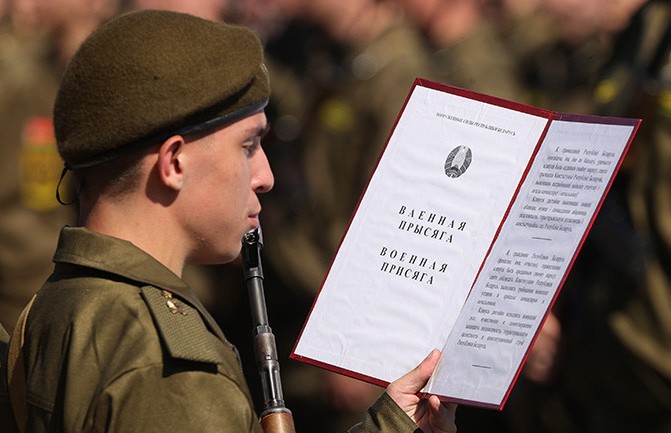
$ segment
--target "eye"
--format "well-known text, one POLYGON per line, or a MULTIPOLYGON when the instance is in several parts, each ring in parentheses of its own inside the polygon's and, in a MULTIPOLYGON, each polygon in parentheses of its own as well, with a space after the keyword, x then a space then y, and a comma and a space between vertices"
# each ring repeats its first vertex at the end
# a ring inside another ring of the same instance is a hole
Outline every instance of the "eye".
POLYGON ((261 145, 261 137, 258 137, 258 136, 246 141, 243 147, 248 157, 252 157, 260 147, 261 145))
POLYGON ((249 137, 244 143, 243 147, 246 152, 248 157, 253 156, 256 151, 261 147, 261 141, 263 137, 267 134, 270 129, 270 124, 266 123, 265 127, 258 130, 254 135, 249 137))

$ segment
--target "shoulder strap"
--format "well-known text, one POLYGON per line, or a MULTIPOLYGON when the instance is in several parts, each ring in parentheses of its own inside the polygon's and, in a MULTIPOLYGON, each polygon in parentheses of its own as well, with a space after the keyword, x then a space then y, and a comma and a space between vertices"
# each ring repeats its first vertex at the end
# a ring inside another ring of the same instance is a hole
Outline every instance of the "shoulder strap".
POLYGON ((7 366, 7 381, 10 400, 18 428, 21 433, 25 432, 26 428, 27 396, 27 387, 23 357, 23 350, 26 320, 35 298, 34 295, 22 312, 16 324, 9 343, 7 366))
POLYGON ((199 311, 177 297, 170 292, 153 286, 146 286, 141 288, 142 295, 152 315, 158 331, 165 346, 172 357, 182 359, 199 362, 217 364, 224 362, 222 356, 213 348, 208 336, 210 333, 200 315, 199 311))

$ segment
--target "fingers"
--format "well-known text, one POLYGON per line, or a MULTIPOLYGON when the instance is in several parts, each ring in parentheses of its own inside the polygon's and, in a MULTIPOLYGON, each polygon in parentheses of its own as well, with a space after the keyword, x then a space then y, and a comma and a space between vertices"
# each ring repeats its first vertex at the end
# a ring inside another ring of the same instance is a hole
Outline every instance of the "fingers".
POLYGON ((551 379, 555 364, 561 336, 561 324, 554 314, 550 313, 541 329, 540 333, 530 351, 523 372, 526 377, 535 382, 540 383, 546 383, 551 379))
POLYGON ((408 373, 392 383, 387 388, 387 392, 392 399, 402 408, 409 413, 414 412, 416 406, 420 400, 417 394, 426 384, 437 364, 440 357, 440 351, 434 349, 418 366, 408 373))
POLYGON ((437 396, 429 396, 428 403, 430 409, 433 423, 433 432, 456 433, 457 429, 455 422, 456 418, 456 412, 457 404, 451 403, 442 403, 437 396))
POLYGON ((442 404, 437 396, 431 396, 423 401, 417 394, 427 383, 438 363, 441 355, 440 350, 433 350, 418 366, 408 373, 388 386, 387 393, 410 418, 424 431, 434 433, 456 433, 455 418, 457 404, 442 404))

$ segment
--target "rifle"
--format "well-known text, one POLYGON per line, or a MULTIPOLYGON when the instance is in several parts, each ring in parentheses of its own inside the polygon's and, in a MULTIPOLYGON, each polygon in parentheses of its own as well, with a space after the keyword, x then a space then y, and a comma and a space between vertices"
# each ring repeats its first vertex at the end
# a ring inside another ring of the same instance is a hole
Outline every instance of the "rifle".
POLYGON ((264 409, 260 416, 260 422, 265 433, 295 433, 294 423, 292 413, 285 405, 283 397, 275 339, 268 322, 263 283, 263 273, 260 252, 263 245, 262 233, 260 227, 247 232, 242 238, 242 254, 244 274, 249 296, 254 332, 254 343, 257 365, 260 376, 264 399, 264 409))

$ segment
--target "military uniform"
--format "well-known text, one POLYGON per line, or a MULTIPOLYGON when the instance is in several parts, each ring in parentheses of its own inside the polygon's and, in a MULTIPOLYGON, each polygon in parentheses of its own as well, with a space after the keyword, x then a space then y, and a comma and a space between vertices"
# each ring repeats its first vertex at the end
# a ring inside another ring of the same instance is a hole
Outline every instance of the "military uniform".
POLYGON ((9 341, 9 336, 5 329, 0 324, 0 408, 0 419, 3 423, 0 423, 0 433, 14 433, 17 429, 14 423, 12 409, 9 400, 9 396, 7 386, 6 374, 4 374, 6 366, 9 341))
MULTIPOLYGON (((300 73, 303 99, 298 103, 290 103, 295 99, 282 97, 290 87, 280 83, 284 88, 272 94, 280 95, 283 112, 290 115, 300 111, 300 133, 294 142, 271 144, 268 148, 271 153, 276 146, 280 157, 269 153, 276 175, 275 189, 263 197, 264 211, 262 222, 264 229, 266 262, 278 277, 275 281, 268 279, 268 284, 292 289, 297 299, 296 305, 307 304, 305 312, 295 316, 303 318, 319 288, 354 210, 391 131, 393 125, 415 78, 424 76, 429 70, 426 51, 420 36, 415 28, 399 19, 366 44, 343 46, 315 36, 310 37, 306 62, 310 73, 300 73), (296 153, 287 152, 288 147, 296 153)), ((285 387, 287 398, 304 402, 296 412, 297 418, 318 426, 326 420, 329 427, 321 427, 322 431, 341 431, 358 419, 368 400, 373 401, 380 390, 372 385, 362 393, 360 409, 344 409, 329 402, 329 379, 323 375, 333 374, 287 363, 285 387), (302 406, 309 407, 310 411, 301 411, 302 406)), ((303 322, 284 325, 299 330, 303 322)))
POLYGON ((513 57, 501 39, 501 34, 495 25, 483 15, 480 21, 470 34, 445 47, 434 47, 431 58, 432 66, 432 73, 429 78, 451 85, 511 100, 521 101, 524 95, 523 87, 519 81, 519 73, 513 57))
POLYGON ((521 98, 516 98, 521 102, 553 110, 574 113, 590 113, 593 108, 593 91, 602 68, 611 56, 611 40, 603 35, 594 35, 583 38, 579 41, 567 41, 552 14, 541 12, 520 18, 512 23, 501 32, 506 51, 512 58, 516 66, 519 81, 523 86, 521 98))
MULTIPOLYGON (((124 431, 260 432, 235 348, 225 338, 218 326, 196 298, 187 285, 161 264, 128 242, 94 233, 82 228, 63 228, 55 256, 56 270, 37 295, 27 320, 24 350, 28 392, 28 432, 124 431)), ((366 420, 351 432, 399 431, 413 432, 416 426, 385 394, 372 410, 366 420)))
MULTIPOLYGON (((643 148, 637 149, 640 154, 632 167, 632 185, 628 192, 629 209, 635 230, 643 247, 642 258, 642 278, 630 288, 621 306, 608 317, 608 327, 617 343, 617 350, 623 353, 620 364, 625 372, 621 375, 630 386, 618 390, 617 395, 634 396, 636 403, 629 417, 645 427, 644 431, 657 432, 671 432, 671 316, 671 109, 671 75, 668 71, 671 55, 667 44, 664 56, 666 61, 657 82, 658 87, 654 107, 644 119, 645 144, 643 148)), ((671 9, 664 3, 666 16, 671 17, 671 9)), ((665 31, 671 21, 661 23, 665 31)), ((617 403, 609 407, 618 409, 617 403)))
MULTIPOLYGON (((87 227, 62 229, 54 259, 57 267, 35 297, 23 328, 13 334, 10 350, 20 341, 18 370, 12 369, 11 399, 27 403, 27 432, 134 431, 261 432, 235 347, 228 343, 219 327, 188 286, 177 274, 193 257, 212 262, 236 255, 240 245, 234 235, 215 247, 191 245, 191 235, 208 231, 212 237, 217 231, 183 219, 184 207, 173 206, 176 183, 154 184, 156 172, 142 167, 127 190, 120 191, 110 186, 142 157, 133 152, 159 144, 164 151, 174 136, 179 149, 189 145, 184 137, 201 137, 230 126, 232 131, 242 130, 248 122, 261 127, 262 112, 269 98, 269 82, 258 37, 246 29, 167 11, 145 11, 126 14, 109 21, 86 39, 69 63, 54 104, 54 127, 59 153, 80 184, 80 217, 88 223, 87 227), (130 243, 154 230, 154 257, 130 243), (25 377, 27 397, 13 391, 19 389, 20 377, 25 377), (123 228, 123 218, 137 210, 144 219, 131 218, 123 228), (145 207, 149 202, 162 205, 145 207)), ((256 194, 272 187, 272 175, 262 152, 244 152, 252 141, 256 146, 262 132, 245 130, 245 138, 230 144, 231 158, 247 158, 244 166, 222 187, 238 194, 251 194, 241 182, 250 182, 256 194), (261 176, 258 187, 251 178, 261 176)), ((354 432, 415 431, 415 424, 385 393, 354 432)), ((186 151, 175 149, 180 155, 170 162, 197 185, 200 165, 183 163, 186 151)), ((224 229, 241 233, 255 225, 241 214, 221 215, 229 224, 224 229)), ((22 425, 21 405, 16 405, 18 422, 22 425)))
MULTIPOLYGON (((654 104, 636 104, 641 98, 649 102, 650 96, 632 96, 630 104, 634 106, 635 114, 644 114, 644 146, 638 150, 641 155, 632 167, 632 185, 628 191, 629 207, 634 228, 643 246, 643 276, 619 310, 613 313, 609 324, 620 343, 651 370, 658 380, 655 388, 666 413, 671 409, 671 206, 671 77, 669 70, 671 63, 671 7, 667 2, 652 2, 642 11, 648 39, 657 42, 662 61, 657 66, 654 60, 650 61, 650 72, 654 73, 656 68, 660 69, 657 76, 651 77, 655 82, 657 91, 653 100, 654 104)), ((671 431, 671 415, 665 424, 671 431)), ((645 47, 645 36, 641 44, 641 52, 645 47)))
POLYGON ((398 24, 389 28, 368 45, 350 48, 339 68, 342 72, 330 88, 308 112, 301 139, 304 143, 299 170, 305 182, 304 190, 299 197, 269 196, 264 198, 268 216, 263 216, 267 243, 266 254, 276 270, 290 286, 299 287, 312 295, 316 294, 354 210, 391 131, 393 125, 414 80, 428 72, 427 54, 420 36, 413 27, 405 24, 398 24))
POLYGON ((670 76, 658 81, 656 76, 644 76, 654 71, 651 60, 660 40, 659 36, 667 30, 671 10, 666 2, 650 2, 625 33, 620 35, 615 55, 596 89, 597 114, 636 116, 643 119, 641 129, 629 153, 626 169, 621 171, 608 195, 566 283, 557 305, 563 325, 563 344, 556 381, 538 394, 526 397, 540 405, 535 411, 539 424, 522 431, 608 433, 637 431, 652 433, 671 433, 671 268, 670 212, 671 208, 671 131, 670 76), (650 89, 660 89, 654 99, 645 94, 650 89))
POLYGON ((51 271, 52 267, 51 259, 61 226, 74 221, 74 209, 61 207, 56 200, 55 192, 62 165, 56 146, 53 130, 51 113, 60 75, 59 67, 49 60, 50 53, 47 41, 37 37, 18 37, 8 25, 0 26, 0 132, 0 322, 10 333, 20 312, 51 271))

